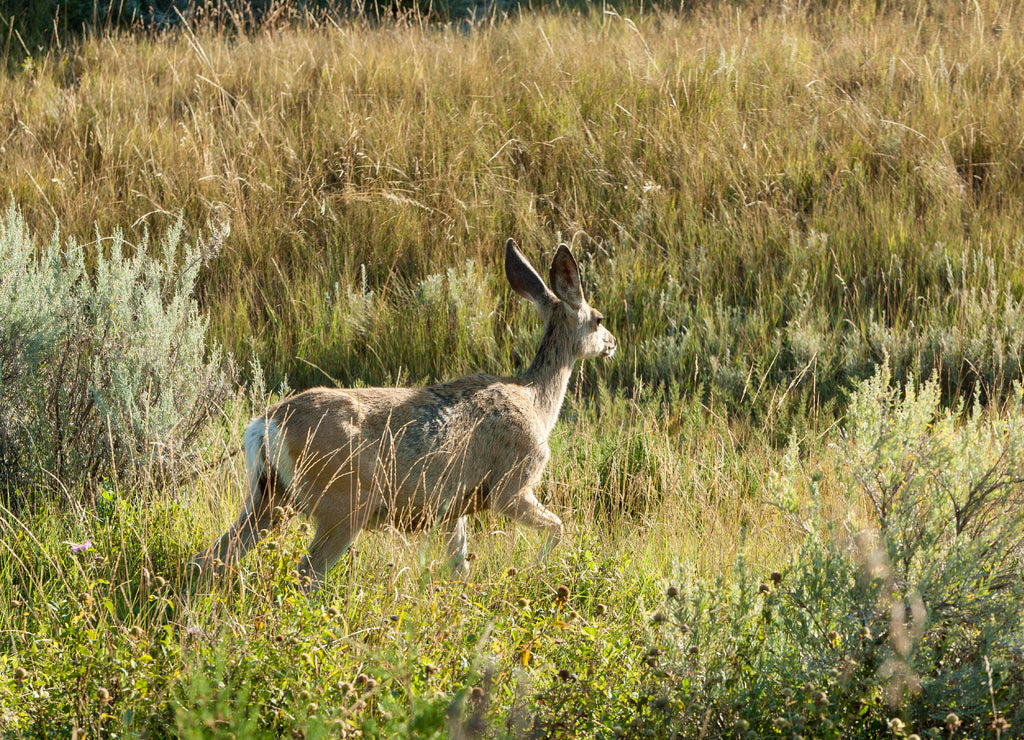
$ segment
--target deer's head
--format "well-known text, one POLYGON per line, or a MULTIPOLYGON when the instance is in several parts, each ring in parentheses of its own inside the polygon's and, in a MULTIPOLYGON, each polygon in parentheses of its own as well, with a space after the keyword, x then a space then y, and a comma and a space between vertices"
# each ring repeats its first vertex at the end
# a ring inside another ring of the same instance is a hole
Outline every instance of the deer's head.
POLYGON ((560 244, 553 258, 549 273, 550 288, 544 283, 511 237, 506 244, 506 276, 513 290, 522 297, 534 303, 544 320, 552 340, 569 344, 566 348, 575 359, 613 356, 617 346, 617 341, 604 325, 602 314, 588 304, 583 293, 578 265, 566 244, 560 244))

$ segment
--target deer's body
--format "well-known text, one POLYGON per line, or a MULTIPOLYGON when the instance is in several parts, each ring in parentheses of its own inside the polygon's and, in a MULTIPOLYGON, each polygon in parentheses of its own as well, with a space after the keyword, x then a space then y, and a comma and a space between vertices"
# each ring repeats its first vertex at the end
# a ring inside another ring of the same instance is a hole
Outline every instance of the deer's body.
POLYGON ((548 439, 559 413, 575 359, 614 353, 615 339, 600 324, 601 316, 584 301, 576 265, 567 248, 560 246, 552 266, 552 294, 510 239, 506 247, 506 273, 515 291, 536 303, 547 325, 536 359, 523 376, 504 379, 482 373, 420 388, 311 389, 283 401, 251 421, 244 436, 251 497, 235 524, 195 560, 201 566, 219 559, 226 562, 243 555, 272 523, 275 507, 289 504, 316 521, 316 533, 302 567, 316 585, 362 529, 390 525, 405 530, 439 527, 445 534, 452 567, 457 574, 465 569, 467 516, 486 508, 548 533, 545 553, 562 537, 562 521, 538 502, 533 493, 549 457, 548 439))

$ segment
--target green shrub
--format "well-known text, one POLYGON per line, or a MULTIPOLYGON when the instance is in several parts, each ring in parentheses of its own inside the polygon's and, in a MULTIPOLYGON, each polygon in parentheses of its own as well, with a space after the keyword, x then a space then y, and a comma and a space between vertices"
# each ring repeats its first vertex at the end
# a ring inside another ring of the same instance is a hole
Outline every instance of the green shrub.
POLYGON ((178 475, 193 454, 199 432, 232 390, 232 363, 217 346, 207 344, 207 322, 192 295, 200 266, 215 255, 226 232, 217 233, 209 244, 183 245, 180 221, 162 239, 158 257, 150 257, 145 243, 132 252, 118 233, 90 249, 71 241, 62 246, 56 233, 47 244, 36 246, 18 210, 12 205, 0 222, 0 490, 10 492, 30 484, 80 490, 108 476, 124 482, 178 475), (95 265, 86 263, 94 253, 95 265))
POLYGON ((728 582, 692 581, 674 589, 655 617, 645 706, 660 707, 644 721, 687 734, 761 736, 792 733, 818 737, 895 736, 947 737, 1018 728, 1024 723, 1024 645, 1020 541, 1024 530, 1024 411, 1017 393, 1002 413, 942 408, 938 381, 897 390, 885 365, 877 375, 859 385, 851 399, 840 480, 848 492, 849 510, 869 512, 872 525, 864 529, 853 514, 842 524, 819 532, 820 511, 807 516, 794 501, 819 501, 819 475, 803 470, 794 446, 778 485, 781 506, 810 533, 788 569, 760 577, 742 560, 728 582))

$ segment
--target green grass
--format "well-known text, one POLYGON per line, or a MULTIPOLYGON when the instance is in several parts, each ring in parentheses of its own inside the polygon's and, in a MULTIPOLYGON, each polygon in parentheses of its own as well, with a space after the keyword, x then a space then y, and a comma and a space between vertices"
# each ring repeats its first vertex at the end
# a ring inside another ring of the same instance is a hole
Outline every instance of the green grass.
POLYGON ((573 243, 591 303, 604 313, 622 348, 613 361, 582 364, 551 442, 553 455, 539 495, 567 524, 568 536, 543 567, 531 567, 539 538, 486 514, 473 523, 469 580, 447 581, 436 537, 367 532, 314 599, 300 594, 292 570, 308 537, 297 520, 257 549, 235 576, 211 588, 188 582, 183 564, 233 520, 245 489, 240 456, 229 457, 254 406, 242 392, 206 430, 192 478, 166 488, 113 474, 84 497, 81 481, 40 478, 35 505, 0 513, 0 736, 295 736, 1016 737, 1024 726, 1019 434, 1024 318, 1024 146, 1021 8, 1017 3, 876 4, 852 0, 835 6, 703 3, 683 12, 530 13, 473 27, 407 23, 278 25, 239 35, 202 27, 164 35, 105 33, 28 58, 0 77, 0 180, 38 239, 58 230, 84 245, 89 266, 118 227, 135 246, 182 218, 191 240, 229 222, 230 236, 200 274, 197 294, 215 340, 244 364, 258 359, 272 385, 421 383, 469 372, 513 373, 527 366, 540 334, 536 316, 506 288, 499 263, 504 238, 515 235, 535 264, 544 264, 559 239, 573 243))

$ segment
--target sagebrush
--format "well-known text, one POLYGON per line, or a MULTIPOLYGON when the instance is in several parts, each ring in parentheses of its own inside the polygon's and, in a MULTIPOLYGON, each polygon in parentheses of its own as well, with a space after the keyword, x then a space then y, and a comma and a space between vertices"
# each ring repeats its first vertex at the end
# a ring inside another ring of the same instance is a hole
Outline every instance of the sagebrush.
POLYGON ((128 245, 118 231, 112 237, 81 246, 73 239, 62 242, 57 231, 43 244, 32 237, 18 209, 12 204, 0 222, 0 489, 15 506, 37 486, 75 494, 111 477, 123 486, 164 481, 182 472, 196 453, 194 446, 204 425, 234 391, 233 365, 216 343, 209 343, 207 321, 193 295, 199 269, 214 256, 224 234, 218 232, 211 241, 183 245, 181 221, 171 228, 160 241, 153 257, 148 244, 128 245))

